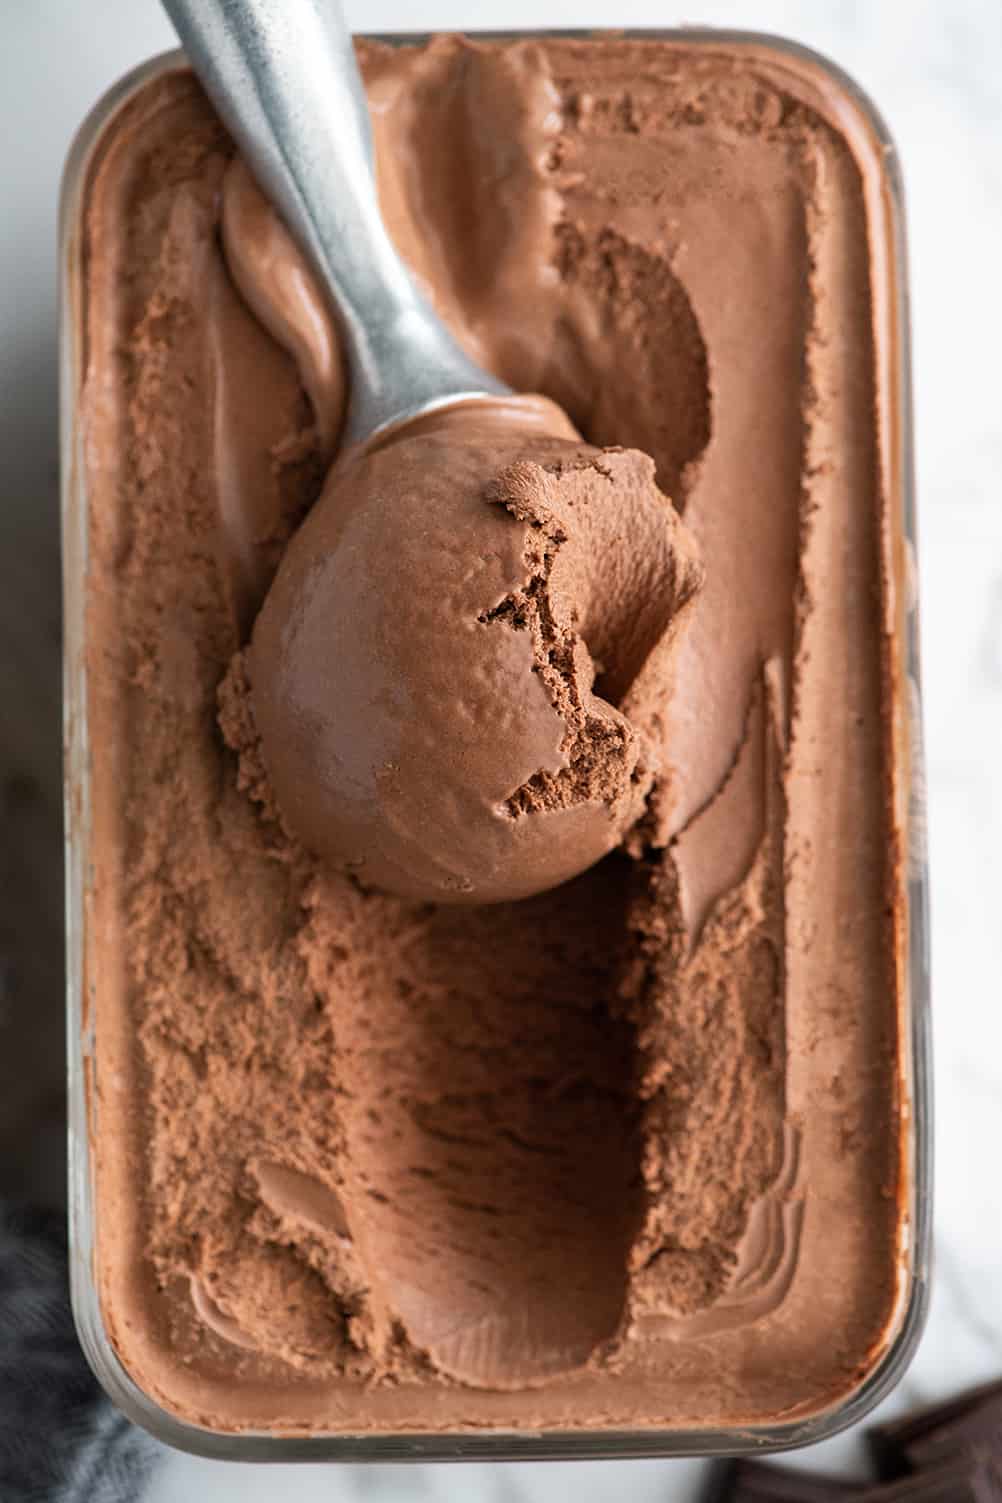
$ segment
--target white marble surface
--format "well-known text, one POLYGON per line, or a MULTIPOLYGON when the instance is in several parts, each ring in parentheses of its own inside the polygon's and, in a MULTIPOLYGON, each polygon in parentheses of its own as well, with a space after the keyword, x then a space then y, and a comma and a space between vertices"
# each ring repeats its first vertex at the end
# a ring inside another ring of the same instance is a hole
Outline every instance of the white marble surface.
MULTIPOLYGON (((937 1258, 932 1315, 917 1357, 888 1410, 1002 1372, 1002 722, 1002 101, 1002 3, 998 0, 706 0, 681 7, 656 0, 381 0, 346 0, 351 23, 369 30, 502 26, 704 23, 753 27, 793 36, 827 53, 849 70, 880 104, 901 149, 908 195, 914 317, 916 416, 932 878, 936 1070, 937 1258)), ((0 236, 0 505, 27 487, 52 498, 55 199, 60 163, 75 125, 104 86, 131 64, 171 43, 155 0, 5 0, 0 9, 0 137, 7 143, 0 236)), ((697 1497, 703 1468, 696 1462, 388 1468, 252 1468, 171 1456, 154 1484, 152 1503, 252 1503, 286 1494, 299 1500, 366 1499, 600 1500, 628 1491, 635 1503, 697 1497)), ((797 1457, 836 1471, 859 1469, 862 1452, 852 1434, 797 1457)))

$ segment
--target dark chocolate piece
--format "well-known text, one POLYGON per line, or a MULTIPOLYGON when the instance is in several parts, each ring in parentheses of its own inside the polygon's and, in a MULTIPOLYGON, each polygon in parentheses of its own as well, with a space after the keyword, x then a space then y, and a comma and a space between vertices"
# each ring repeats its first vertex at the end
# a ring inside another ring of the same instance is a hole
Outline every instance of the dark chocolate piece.
POLYGON ((739 1459, 729 1463, 716 1476, 706 1503, 838 1503, 844 1499, 859 1499, 864 1492, 866 1485, 800 1469, 787 1468, 753 1460, 739 1459))
POLYGON ((992 1458, 985 1454, 970 1453, 873 1487, 857 1495, 856 1503, 1002 1503, 1002 1475, 992 1458))
POLYGON ((867 1433, 881 1477, 895 1477, 910 1469, 926 1467, 978 1449, 989 1450, 1002 1457, 1002 1381, 996 1381, 970 1390, 948 1401, 925 1407, 889 1424, 872 1427, 867 1433))

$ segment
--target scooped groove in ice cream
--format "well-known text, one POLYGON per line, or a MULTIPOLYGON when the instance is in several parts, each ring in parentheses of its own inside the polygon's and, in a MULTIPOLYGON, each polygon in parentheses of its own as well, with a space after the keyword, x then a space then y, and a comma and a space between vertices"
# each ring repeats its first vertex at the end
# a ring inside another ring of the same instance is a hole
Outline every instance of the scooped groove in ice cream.
POLYGON ((663 687, 667 654, 703 577, 694 547, 667 497, 655 486, 653 461, 637 451, 588 447, 553 403, 532 398, 465 404, 434 416, 334 469, 320 501, 292 541, 255 625, 246 666, 268 780, 286 826, 311 850, 370 885, 419 901, 495 902, 531 896, 581 873, 616 847, 642 814, 659 767, 655 738, 645 735, 642 680, 653 657, 663 687))

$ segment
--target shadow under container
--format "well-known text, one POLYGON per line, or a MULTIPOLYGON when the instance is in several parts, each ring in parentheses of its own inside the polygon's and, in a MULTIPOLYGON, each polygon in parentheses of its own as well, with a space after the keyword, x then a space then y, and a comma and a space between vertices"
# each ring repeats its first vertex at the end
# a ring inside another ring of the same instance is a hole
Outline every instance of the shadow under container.
MULTIPOLYGON (((899 1149, 893 1309, 847 1391, 819 1403, 815 1395, 768 1418, 737 1413, 700 1420, 589 1427, 461 1423, 443 1433, 408 1424, 379 1431, 323 1424, 320 1398, 309 1423, 272 1429, 258 1417, 244 1427, 212 1429, 172 1410, 130 1373, 130 1352, 111 1336, 99 1255, 111 1232, 112 1199, 97 1145, 115 1142, 143 1118, 141 1098, 124 1102, 107 1040, 116 1006, 98 959, 109 922, 95 874, 95 842, 106 834, 114 791, 108 787, 107 748, 93 742, 92 616, 87 607, 95 512, 93 460, 79 422, 84 388, 94 375, 88 328, 86 219, 95 165, 126 109, 145 91, 187 66, 181 53, 158 58, 123 79, 95 108, 72 147, 65 177, 62 210, 62 443, 64 574, 71 1274, 74 1316, 86 1355, 109 1395, 128 1416, 173 1446, 209 1456, 242 1460, 391 1461, 567 1459, 728 1455, 782 1450, 815 1443, 859 1421, 897 1382, 916 1348, 927 1306, 930 1247, 930 1116, 927 885, 924 828, 906 273, 901 185, 893 145, 875 108, 837 67, 794 44, 758 34, 682 29, 624 35, 703 57, 725 51, 740 74, 764 63, 790 78, 792 91, 846 139, 860 169, 866 209, 875 358, 876 454, 884 516, 874 532, 880 555, 885 673, 893 705, 886 750, 892 796, 894 985, 885 998, 896 1042, 895 1080, 887 1082, 899 1149)), ((691 1362, 713 1365, 715 1333, 708 1327, 693 1346, 691 1362)), ((131 1279, 146 1280, 141 1241, 136 1241, 131 1279)), ((611 1372, 603 1379, 610 1395, 621 1380, 611 1372)))

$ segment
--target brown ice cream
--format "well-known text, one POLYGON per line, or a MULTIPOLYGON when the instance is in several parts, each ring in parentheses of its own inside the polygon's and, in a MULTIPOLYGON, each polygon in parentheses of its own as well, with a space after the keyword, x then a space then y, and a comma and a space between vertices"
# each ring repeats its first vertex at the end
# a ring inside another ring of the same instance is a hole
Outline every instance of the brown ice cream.
POLYGON ((858 108, 814 67, 748 44, 554 39, 499 45, 440 38, 425 46, 363 46, 385 215, 403 255, 468 350, 510 384, 558 402, 583 436, 524 453, 504 441, 455 485, 439 487, 435 428, 407 436, 431 546, 396 512, 361 519, 351 568, 324 582, 323 610, 295 612, 332 539, 354 527, 351 485, 324 495, 345 395, 336 337, 306 268, 260 198, 191 77, 180 68, 143 87, 117 114, 90 166, 80 249, 84 294, 80 456, 89 501, 88 712, 93 759, 88 946, 99 1295, 110 1340, 139 1385, 171 1411, 214 1429, 369 1432, 749 1426, 816 1412, 841 1399, 874 1366, 900 1315, 904 1196, 899 1115, 900 884, 887 519, 895 485, 886 460, 898 380, 883 330, 887 248, 879 151, 858 108), (438 808, 433 760, 425 787, 384 785, 400 830, 395 850, 372 852, 363 810, 351 834, 363 862, 398 863, 411 842, 442 856, 443 881, 478 883, 496 858, 484 826, 525 842, 534 883, 560 879, 567 826, 602 859, 578 878, 521 902, 434 905, 388 897, 316 857, 323 821, 295 790, 316 726, 283 743, 284 695, 382 735, 388 724, 434 754, 439 717, 457 714, 450 663, 422 664, 430 689, 416 712, 394 701, 398 671, 431 599, 462 654, 492 664, 470 713, 470 760, 455 808, 438 808), (362 672, 338 656, 345 617, 362 611, 381 655, 362 672), (305 649, 290 666, 281 634, 294 617, 305 649))
MULTIPOLYGON (((700 582, 700 569, 670 502, 656 489, 653 461, 632 451, 600 450, 526 429, 519 403, 470 403, 435 416, 337 467, 288 549, 255 624, 251 648, 236 671, 250 680, 253 718, 265 769, 244 774, 303 844, 367 886, 426 901, 494 902, 531 896, 582 872, 614 848, 641 817, 658 773, 658 738, 644 729, 666 702, 670 642, 700 582)), ((549 427, 574 432, 555 408, 549 427)))

